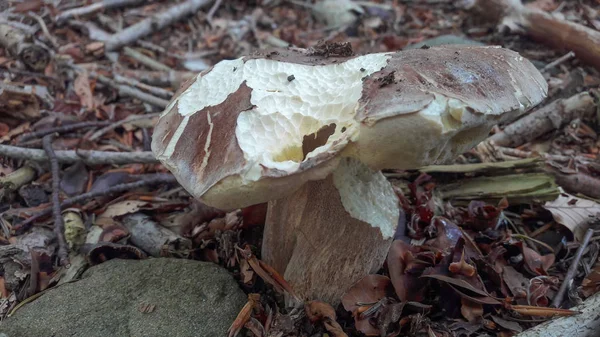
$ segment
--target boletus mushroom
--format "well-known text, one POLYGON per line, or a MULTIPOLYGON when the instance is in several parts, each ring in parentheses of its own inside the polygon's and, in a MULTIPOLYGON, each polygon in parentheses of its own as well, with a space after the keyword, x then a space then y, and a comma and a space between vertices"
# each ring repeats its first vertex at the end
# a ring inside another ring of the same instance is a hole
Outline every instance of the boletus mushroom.
POLYGON ((428 164, 443 163, 468 150, 486 137, 493 125, 516 117, 540 102, 548 92, 545 80, 532 64, 515 52, 497 47, 445 47, 358 56, 336 50, 296 49, 278 50, 220 62, 183 86, 162 115, 154 131, 152 149, 159 160, 172 172, 187 192, 209 205, 226 211, 269 201, 261 258, 281 273, 299 295, 307 299, 327 301, 336 305, 345 290, 368 273, 376 272, 383 264, 396 229, 400 212, 398 199, 391 185, 381 173, 382 169, 415 169, 428 164))

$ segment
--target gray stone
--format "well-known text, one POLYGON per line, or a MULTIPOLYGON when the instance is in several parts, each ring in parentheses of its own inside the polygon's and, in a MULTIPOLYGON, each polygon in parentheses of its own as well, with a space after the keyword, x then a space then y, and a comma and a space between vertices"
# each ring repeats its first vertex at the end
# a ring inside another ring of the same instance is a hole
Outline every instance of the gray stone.
POLYGON ((410 45, 405 47, 404 49, 417 49, 422 47, 425 45, 431 47, 452 44, 470 45, 477 46, 483 46, 484 44, 480 42, 467 38, 463 36, 454 35, 448 34, 450 35, 444 35, 438 36, 434 38, 428 39, 421 42, 410 45))
POLYGON ((61 285, 21 308, 10 318, 0 324, 0 336, 3 332, 9 337, 35 337, 64 336, 83 337, 128 336, 161 337, 165 336, 198 337, 226 336, 226 331, 246 301, 246 297, 235 281, 225 270, 214 264, 180 259, 157 258, 139 261, 127 260, 112 260, 91 268, 85 272, 81 280, 61 285), (144 313, 139 308, 143 305, 156 305, 152 312, 144 313))

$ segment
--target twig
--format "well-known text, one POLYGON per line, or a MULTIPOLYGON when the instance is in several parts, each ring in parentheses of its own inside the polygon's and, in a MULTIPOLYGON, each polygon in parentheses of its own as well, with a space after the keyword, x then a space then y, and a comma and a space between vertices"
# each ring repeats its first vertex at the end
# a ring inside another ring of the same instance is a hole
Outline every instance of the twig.
POLYGON ((58 249, 57 253, 60 265, 65 266, 69 264, 68 249, 64 231, 65 231, 64 223, 61 212, 59 191, 60 193, 60 181, 59 164, 52 146, 52 141, 54 137, 54 134, 48 134, 43 137, 43 144, 44 150, 50 161, 52 178, 52 211, 54 218, 54 230, 58 243, 58 249))
POLYGON ((167 99, 171 99, 175 93, 172 91, 161 88, 145 84, 135 79, 130 78, 126 77, 116 74, 114 74, 114 78, 116 82, 132 86, 146 91, 156 96, 160 96, 162 98, 167 99))
POLYGON ((222 0, 216 0, 212 7, 210 9, 206 16, 206 21, 210 23, 212 22, 213 17, 219 8, 222 2, 222 0))
POLYGON ((552 306, 558 308, 561 304, 563 300, 564 295, 567 289, 570 285, 577 271, 579 263, 582 257, 585 250, 589 243, 591 238, 594 233, 594 229, 588 229, 584 238, 573 259, 566 275, 561 286, 555 296, 552 302, 552 306))
POLYGON ((42 17, 31 11, 27 14, 36 20, 40 26, 44 35, 50 42, 55 49, 57 49, 60 47, 56 40, 51 34, 46 25, 42 17))
POLYGON ((595 67, 600 70, 600 32, 575 22, 566 20, 536 8, 524 6, 520 0, 476 0, 473 7, 489 19, 499 22, 502 28, 506 27, 511 31, 525 34, 533 39, 560 50, 572 50, 579 59, 595 67))
MULTIPOLYGON (((135 163, 147 163, 149 164, 158 163, 158 161, 151 152, 146 151, 142 152, 126 152, 128 153, 88 150, 64 150, 55 152, 57 160, 61 163, 73 163, 81 161, 89 165, 99 165, 108 164, 119 165, 135 163)), ((48 161, 48 157, 43 150, 26 148, 0 144, 0 156, 12 158, 30 160, 39 162, 48 161)))
POLYGON ((90 5, 72 9, 65 11, 60 14, 56 16, 55 21, 60 24, 67 20, 72 18, 94 13, 106 9, 113 9, 122 7, 135 5, 143 3, 143 0, 104 0, 90 5))
POLYGON ((562 56, 548 64, 541 69, 541 72, 545 72, 551 69, 576 56, 574 52, 573 51, 569 51, 568 53, 562 56))
POLYGON ((581 172, 573 174, 565 174, 561 173, 556 170, 551 170, 555 178, 557 183, 569 192, 574 193, 581 193, 589 197, 594 198, 600 198, 600 180, 591 176, 581 172))
POLYGON ((24 134, 19 138, 18 142, 22 143, 35 138, 42 137, 49 134, 59 133, 60 134, 74 131, 79 129, 91 127, 106 126, 112 123, 109 121, 89 121, 87 122, 83 122, 60 126, 38 131, 24 134))
MULTIPOLYGON (((159 173, 147 176, 144 177, 138 181, 130 183, 119 184, 102 190, 85 193, 72 198, 67 199, 60 203, 60 209, 63 209, 93 198, 132 190, 138 188, 151 185, 177 183, 175 177, 170 174, 159 173)), ((48 208, 37 213, 13 228, 14 233, 22 233, 30 227, 33 222, 52 213, 52 209, 48 208)))
POLYGON ((117 83, 117 82, 102 75, 91 73, 91 76, 96 77, 100 82, 104 84, 112 87, 118 90, 119 94, 126 96, 132 97, 161 108, 165 108, 170 103, 166 100, 159 98, 135 88, 125 85, 117 83))
POLYGON ((139 22, 115 34, 105 43, 105 51, 114 51, 126 45, 130 45, 139 39, 150 34, 155 31, 158 31, 187 16, 195 13, 203 7, 211 3, 211 0, 187 0, 174 6, 163 12, 158 13, 139 22))
POLYGON ((123 50, 124 54, 136 60, 146 66, 154 70, 163 71, 172 71, 173 69, 164 64, 157 61, 132 48, 128 47, 124 47, 123 50))
POLYGON ((89 137, 89 141, 95 141, 106 133, 124 124, 135 121, 140 120, 146 119, 150 119, 161 116, 161 113, 151 113, 153 114, 137 115, 131 115, 124 119, 113 123, 106 127, 97 131, 89 137))
POLYGON ((195 77, 198 74, 193 72, 177 71, 164 72, 154 71, 132 70, 118 70, 119 74, 130 78, 134 78, 140 81, 151 85, 165 87, 178 88, 182 83, 195 77))
POLYGON ((595 105, 593 97, 587 92, 583 92, 566 99, 558 99, 512 123, 506 126, 503 131, 495 134, 487 139, 500 146, 515 147, 537 138, 545 133, 558 128, 562 125, 569 122, 575 118, 584 115, 590 115, 594 110, 595 105))

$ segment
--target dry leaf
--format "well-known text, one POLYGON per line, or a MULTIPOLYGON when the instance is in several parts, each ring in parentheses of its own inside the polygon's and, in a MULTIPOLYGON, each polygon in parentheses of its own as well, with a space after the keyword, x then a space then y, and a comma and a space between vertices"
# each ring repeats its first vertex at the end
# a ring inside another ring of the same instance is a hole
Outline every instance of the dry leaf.
POLYGON ((342 297, 342 303, 345 310, 352 312, 355 319, 355 328, 368 336, 375 336, 379 335, 379 330, 372 326, 369 321, 369 317, 362 317, 359 311, 364 307, 370 308, 386 296, 386 290, 391 285, 391 281, 388 277, 381 275, 367 275, 351 287, 342 297))
POLYGON ((88 73, 84 71, 80 71, 74 81, 74 89, 76 93, 80 100, 80 104, 89 110, 94 110, 94 101, 88 73))
POLYGON ((463 275, 468 277, 472 277, 476 274, 476 270, 475 267, 466 262, 464 256, 465 254, 463 249, 460 261, 458 262, 454 262, 449 265, 449 271, 455 274, 458 274, 463 275))
POLYGON ((98 216, 98 218, 113 218, 129 214, 135 213, 142 209, 146 208, 151 205, 151 204, 146 201, 134 200, 125 200, 109 205, 103 213, 98 216))
POLYGON ((342 297, 342 302, 344 309, 350 312, 353 312, 360 306, 368 304, 373 304, 385 297, 387 289, 391 283, 391 281, 388 277, 381 275, 367 275, 353 285, 342 297))
POLYGON ((525 246, 523 242, 519 242, 515 245, 520 248, 522 252, 526 268, 530 272, 536 275, 547 275, 547 270, 554 264, 555 258, 555 254, 547 254, 542 256, 532 249, 525 246))
POLYGON ((589 220, 597 216, 600 212, 600 204, 591 200, 579 198, 566 193, 561 193, 555 201, 545 203, 544 208, 551 212, 555 221, 567 227, 574 235, 577 240, 581 242, 587 229, 589 220))
POLYGON ((588 297, 594 294, 600 290, 600 261, 598 261, 587 276, 582 282, 581 287, 582 285, 582 292, 584 296, 588 297))
POLYGON ((464 298, 461 298, 461 314, 467 321, 472 323, 477 321, 483 314, 483 308, 482 304, 474 302, 464 298))

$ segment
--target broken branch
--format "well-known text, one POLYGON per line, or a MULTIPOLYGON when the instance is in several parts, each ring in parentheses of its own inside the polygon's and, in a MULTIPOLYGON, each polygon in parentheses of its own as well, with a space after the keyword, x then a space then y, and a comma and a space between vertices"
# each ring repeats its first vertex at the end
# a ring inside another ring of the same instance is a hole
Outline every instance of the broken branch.
POLYGON ((60 176, 59 169, 60 167, 54 151, 52 147, 52 141, 54 137, 54 134, 49 134, 43 137, 43 144, 44 150, 50 161, 52 178, 52 211, 54 218, 54 230, 58 243, 58 249, 57 253, 60 265, 65 266, 69 264, 68 251, 68 247, 64 232, 65 228, 60 205, 60 176))
POLYGON ((588 245, 592 236, 594 233, 594 229, 588 229, 585 236, 578 249, 570 266, 563 282, 552 302, 552 306, 557 308, 561 305, 565 293, 570 286, 572 281, 576 274, 579 264, 584 252, 588 245))
POLYGON ((196 12, 201 8, 211 3, 211 0, 188 0, 176 5, 163 12, 158 13, 139 22, 113 35, 105 44, 105 51, 114 51, 126 45, 130 45, 137 40, 154 32, 162 29, 183 18, 196 12))
POLYGON ((72 18, 79 17, 90 14, 100 11, 108 9, 113 9, 127 6, 131 6, 143 3, 143 0, 104 0, 99 2, 89 5, 73 9, 67 10, 56 16, 55 21, 59 24, 63 23, 67 20, 72 18))
MULTIPOLYGON (((108 164, 119 165, 135 163, 156 163, 158 162, 154 156, 150 151, 138 152, 115 152, 88 150, 64 150, 55 152, 57 160, 61 163, 73 163, 81 161, 89 165, 99 165, 108 164)), ((48 156, 43 150, 26 148, 0 144, 0 156, 5 156, 10 158, 30 160, 39 162, 48 161, 48 156)))
POLYGON ((478 11, 508 28, 512 31, 525 34, 536 40, 560 50, 566 49, 575 52, 578 58, 600 70, 600 32, 579 24, 559 18, 551 14, 537 9, 524 6, 520 0, 478 0, 473 7, 478 11))
POLYGON ((594 110, 595 104, 594 99, 589 92, 582 92, 569 98, 556 100, 505 127, 503 131, 495 134, 488 138, 488 141, 493 141, 495 145, 509 147, 515 147, 528 142, 550 131, 558 128, 574 119, 583 115, 591 114, 594 110))

